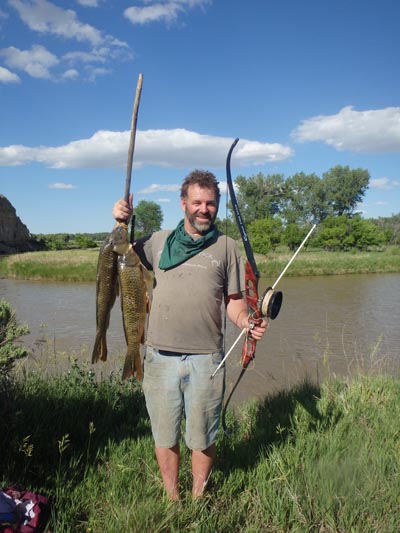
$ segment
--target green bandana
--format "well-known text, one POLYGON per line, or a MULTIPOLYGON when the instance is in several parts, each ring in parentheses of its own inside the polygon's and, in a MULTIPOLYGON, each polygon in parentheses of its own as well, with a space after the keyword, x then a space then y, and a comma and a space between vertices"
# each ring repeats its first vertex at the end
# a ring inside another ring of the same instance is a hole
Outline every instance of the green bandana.
POLYGON ((195 240, 184 230, 184 220, 181 220, 175 230, 167 237, 160 259, 159 268, 163 270, 168 270, 177 266, 199 253, 202 250, 218 235, 218 229, 214 226, 204 235, 195 240))

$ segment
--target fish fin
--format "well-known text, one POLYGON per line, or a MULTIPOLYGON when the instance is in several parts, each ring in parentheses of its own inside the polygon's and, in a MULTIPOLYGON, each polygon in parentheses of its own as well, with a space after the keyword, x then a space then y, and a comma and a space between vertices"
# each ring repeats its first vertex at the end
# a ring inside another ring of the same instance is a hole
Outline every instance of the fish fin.
POLYGON ((135 376, 138 381, 141 381, 142 377, 142 369, 140 353, 139 350, 135 355, 131 353, 133 352, 128 351, 125 358, 123 370, 122 375, 122 381, 130 377, 135 376))
POLYGON ((100 358, 102 361, 106 361, 107 359, 108 350, 107 346, 106 337, 104 334, 101 339, 100 352, 100 358))
POLYGON ((96 333, 96 337, 93 349, 92 356, 92 363, 95 363, 101 360, 105 361, 107 358, 107 348, 106 339, 104 335, 103 336, 101 332, 96 333))
POLYGON ((100 344, 101 334, 99 331, 96 335, 96 339, 95 339, 93 348, 92 357, 92 363, 97 363, 97 362, 100 358, 101 349, 100 344))

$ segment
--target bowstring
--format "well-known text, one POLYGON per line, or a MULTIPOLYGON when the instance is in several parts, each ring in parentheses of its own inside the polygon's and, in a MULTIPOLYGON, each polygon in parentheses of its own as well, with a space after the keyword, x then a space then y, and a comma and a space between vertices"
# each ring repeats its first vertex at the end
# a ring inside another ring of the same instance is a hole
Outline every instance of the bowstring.
MULTIPOLYGON (((226 303, 228 289, 227 285, 228 277, 228 270, 227 266, 228 260, 228 256, 227 252, 228 246, 228 222, 227 218, 228 208, 228 189, 226 189, 225 208, 225 255, 226 259, 225 264, 225 278, 226 282, 225 297, 225 301, 226 303)), ((223 344, 223 352, 225 355, 226 349, 226 344, 227 322, 227 315, 226 304, 225 302, 224 316, 224 320, 223 327, 224 325, 223 344)))

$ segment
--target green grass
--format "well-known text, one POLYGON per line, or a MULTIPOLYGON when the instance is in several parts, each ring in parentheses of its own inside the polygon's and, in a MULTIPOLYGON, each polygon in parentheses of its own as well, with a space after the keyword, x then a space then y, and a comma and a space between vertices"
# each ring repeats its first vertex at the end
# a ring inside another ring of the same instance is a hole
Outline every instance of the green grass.
MULTIPOLYGON (((35 252, 11 255, 0 260, 0 276, 11 278, 36 280, 93 282, 96 278, 97 261, 99 253, 98 248, 88 250, 68 250, 44 252, 35 252)), ((334 252, 302 250, 286 272, 285 276, 308 276, 342 274, 385 273, 400 272, 400 247, 393 247, 383 251, 357 252, 334 252)), ((264 256, 260 255, 256 257, 258 266, 261 273, 269 276, 276 277, 282 272, 292 255, 286 251, 279 251, 264 256)))
MULTIPOLYGON (((352 274, 375 273, 389 273, 400 272, 400 248, 396 247, 392 247, 384 251, 376 251, 364 252, 356 251, 348 252, 306 251, 302 250, 290 266, 284 276, 310 276, 352 274)), ((258 255, 257 260, 260 272, 272 276, 278 276, 283 270, 293 255, 284 252, 270 253, 267 257, 258 255)))
POLYGON ((0 260, 0 275, 10 278, 36 280, 61 281, 84 282, 90 282, 96 280, 96 273, 99 250, 93 249, 86 250, 68 250, 41 252, 32 252, 21 254, 16 254, 8 256, 0 260))
POLYGON ((25 487, 49 495, 53 506, 50 530, 56 532, 178 532, 183 531, 220 532, 397 532, 400 527, 399 503, 400 499, 400 381, 394 376, 359 373, 346 380, 331 379, 321 384, 304 383, 243 407, 236 413, 228 411, 229 438, 221 432, 217 445, 218 456, 206 496, 202 501, 192 502, 190 496, 191 477, 189 452, 183 447, 181 486, 183 498, 179 504, 167 502, 155 459, 150 428, 140 387, 133 381, 122 383, 115 375, 97 382, 89 368, 79 368, 73 358, 68 372, 50 378, 41 373, 25 373, 18 381, 3 375, 0 384, 1 413, 0 481, 3 486, 18 482, 25 487))

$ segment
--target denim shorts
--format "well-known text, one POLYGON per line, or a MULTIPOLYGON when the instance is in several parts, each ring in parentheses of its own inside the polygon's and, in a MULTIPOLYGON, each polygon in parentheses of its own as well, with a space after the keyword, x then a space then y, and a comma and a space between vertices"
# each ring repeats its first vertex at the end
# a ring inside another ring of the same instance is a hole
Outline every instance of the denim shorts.
POLYGON ((223 352, 216 352, 209 354, 186 354, 167 352, 163 352, 148 346, 144 361, 144 370, 143 389, 150 418, 155 446, 162 448, 170 448, 178 444, 181 433, 181 423, 183 412, 186 420, 185 433, 185 441, 188 447, 193 450, 204 450, 216 442, 225 387, 225 365, 220 369, 212 379, 211 376, 223 357, 223 352))

